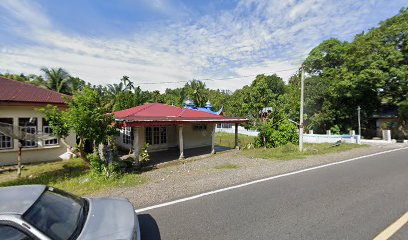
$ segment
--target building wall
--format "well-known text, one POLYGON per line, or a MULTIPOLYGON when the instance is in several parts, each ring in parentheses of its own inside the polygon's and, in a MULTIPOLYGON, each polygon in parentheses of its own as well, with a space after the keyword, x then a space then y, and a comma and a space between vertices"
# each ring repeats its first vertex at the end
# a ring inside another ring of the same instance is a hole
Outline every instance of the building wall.
MULTIPOLYGON (((206 129, 202 129, 198 130, 194 128, 194 125, 183 125, 183 137, 184 149, 194 148, 199 147, 207 146, 211 146, 212 140, 212 135, 215 124, 208 124, 206 129)), ((178 133, 179 129, 179 126, 167 126, 167 144, 161 145, 153 145, 149 146, 149 151, 156 151, 167 150, 168 148, 177 147, 179 146, 179 137, 178 133)), ((119 136, 116 141, 117 144, 121 149, 128 150, 132 148, 132 144, 127 144, 123 143, 123 138, 124 132, 122 128, 119 136)), ((145 127, 139 127, 139 147, 142 148, 145 142, 145 127)))
MULTIPOLYGON (((206 130, 198 130, 194 129, 194 125, 183 125, 184 149, 186 149, 200 147, 207 146, 211 146, 212 140, 212 135, 215 124, 209 124, 205 125, 207 126, 206 130)), ((178 138, 177 136, 177 140, 178 142, 178 138)))
MULTIPOLYGON (((33 163, 51 161, 60 160, 67 156, 67 149, 65 145, 61 143, 61 140, 59 140, 59 144, 50 146, 44 146, 43 141, 44 140, 38 139, 37 143, 37 147, 29 148, 23 148, 22 153, 22 163, 33 163)), ((37 117, 37 133, 42 134, 42 122, 43 114, 35 110, 36 107, 24 106, 0 106, 0 118, 13 118, 13 125, 18 127, 18 118, 26 118, 37 117)), ((18 140, 14 139, 13 144, 13 149, 0 150, 0 165, 9 165, 16 164, 17 155, 18 147, 18 140)), ((72 147, 75 143, 75 134, 70 134, 66 140, 72 147)))

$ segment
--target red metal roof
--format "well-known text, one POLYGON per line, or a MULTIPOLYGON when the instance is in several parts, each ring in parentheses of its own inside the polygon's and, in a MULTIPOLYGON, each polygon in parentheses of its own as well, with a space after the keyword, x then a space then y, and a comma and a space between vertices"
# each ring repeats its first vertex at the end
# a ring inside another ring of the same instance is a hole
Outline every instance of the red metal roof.
POLYGON ((48 104, 65 105, 63 97, 68 95, 63 94, 50 90, 35 86, 31 84, 9 79, 4 78, 0 76, 0 104, 8 104, 8 103, 13 105, 18 104, 25 104, 23 105, 32 104, 36 105, 41 104, 48 104))
POLYGON ((246 122, 248 120, 243 118, 227 117, 220 115, 212 114, 196 110, 176 107, 158 103, 151 103, 120 111, 114 112, 115 117, 118 121, 122 121, 126 122, 128 126, 147 125, 152 125, 157 124, 161 125, 174 124, 179 124, 188 122, 191 123, 221 123, 223 122, 240 123, 246 122))

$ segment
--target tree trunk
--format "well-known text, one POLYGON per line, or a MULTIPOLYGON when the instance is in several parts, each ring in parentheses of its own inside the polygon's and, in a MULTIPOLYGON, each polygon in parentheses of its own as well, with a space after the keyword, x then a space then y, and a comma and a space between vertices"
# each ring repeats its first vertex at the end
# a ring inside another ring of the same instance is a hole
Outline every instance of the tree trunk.
POLYGON ((72 153, 74 157, 80 157, 80 154, 77 148, 72 147, 70 144, 68 144, 65 137, 61 137, 63 138, 60 138, 62 143, 67 147, 67 151, 71 152, 72 153))
POLYGON ((21 175, 21 163, 22 157, 21 159, 22 151, 22 144, 19 140, 18 149, 17 164, 17 177, 20 177, 21 175))
POLYGON ((105 163, 106 166, 107 164, 106 153, 106 149, 104 144, 102 143, 101 142, 98 146, 99 157, 101 161, 105 163))
POLYGON ((67 148, 72 149, 72 146, 70 145, 66 142, 66 138, 64 137, 59 138, 61 139, 61 141, 67 148))
POLYGON ((90 166, 89 161, 87 158, 86 154, 84 150, 84 141, 83 137, 80 137, 80 141, 78 145, 80 157, 84 160, 85 164, 89 167, 90 166))

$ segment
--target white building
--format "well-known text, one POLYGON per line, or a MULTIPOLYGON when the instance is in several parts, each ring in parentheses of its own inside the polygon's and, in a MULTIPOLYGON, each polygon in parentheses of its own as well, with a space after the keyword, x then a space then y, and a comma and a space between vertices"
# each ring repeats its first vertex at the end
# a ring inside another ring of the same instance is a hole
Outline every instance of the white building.
MULTIPOLYGON (((42 138, 43 135, 52 135, 52 131, 42 113, 35 110, 38 108, 43 107, 49 104, 58 106, 62 108, 66 107, 63 97, 66 95, 26 83, 21 82, 0 77, 0 123, 2 127, 0 130, 0 165, 11 165, 16 163, 19 141, 11 136, 10 132, 22 130, 39 137, 34 140, 24 141, 22 145, 22 163, 32 163, 59 160, 68 156, 67 151, 67 147, 62 143, 58 137, 54 137, 42 138), (5 131, 4 128, 9 126, 14 131, 5 131)), ((75 136, 72 134, 67 137, 67 142, 73 146, 75 143, 75 136)))
POLYGON ((149 146, 148 151, 164 151, 173 148, 179 148, 180 154, 179 158, 184 158, 184 149, 190 149, 211 146, 211 151, 214 153, 215 132, 216 124, 223 123, 235 124, 235 142, 238 146, 238 124, 246 122, 247 119, 232 117, 226 117, 221 115, 213 114, 192 109, 176 107, 158 103, 151 103, 120 111, 114 113, 117 122, 122 124, 121 136, 117 139, 117 144, 123 149, 132 149, 136 157, 146 142, 149 146))

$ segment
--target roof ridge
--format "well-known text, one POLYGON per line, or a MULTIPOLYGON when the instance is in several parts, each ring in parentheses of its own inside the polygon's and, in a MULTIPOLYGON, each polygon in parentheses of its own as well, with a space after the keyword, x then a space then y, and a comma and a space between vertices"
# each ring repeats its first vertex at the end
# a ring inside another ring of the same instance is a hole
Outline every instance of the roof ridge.
POLYGON ((0 79, 5 79, 3 80, 11 81, 15 83, 36 88, 39 89, 47 91, 51 93, 53 93, 60 94, 65 96, 69 96, 69 95, 52 90, 47 88, 42 88, 44 87, 37 86, 28 82, 25 82, 13 79, 8 78, 1 76, 0 75, 0 79))
MULTIPOLYGON (((148 104, 141 105, 142 108, 132 113, 131 115, 134 115, 151 107, 156 104, 158 103, 150 103, 148 104)), ((136 107, 138 107, 137 105, 136 107)))
POLYGON ((186 108, 182 108, 182 110, 178 116, 178 117, 182 117, 183 113, 188 109, 186 108))

